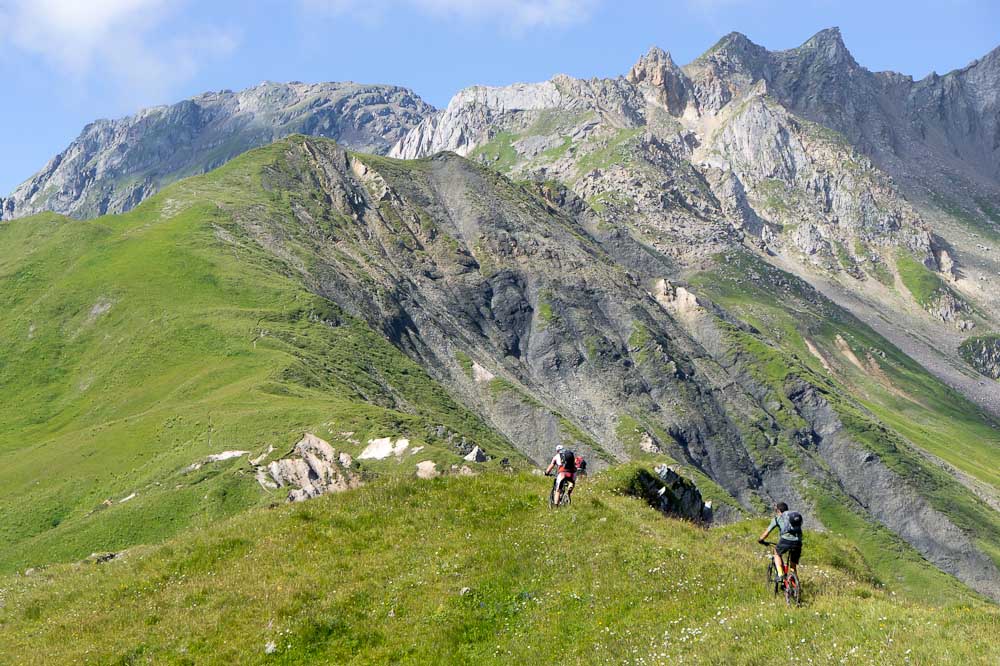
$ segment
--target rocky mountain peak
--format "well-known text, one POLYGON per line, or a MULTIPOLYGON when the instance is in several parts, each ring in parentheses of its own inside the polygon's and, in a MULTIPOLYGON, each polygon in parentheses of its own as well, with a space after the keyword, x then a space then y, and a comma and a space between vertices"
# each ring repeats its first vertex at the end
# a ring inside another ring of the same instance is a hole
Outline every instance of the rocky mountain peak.
POLYGON ((1000 46, 998 46, 984 56, 973 63, 973 66, 982 65, 995 68, 1000 68, 1000 46))
POLYGON ((991 102, 995 104, 1000 98, 1000 47, 997 47, 981 58, 974 61, 964 68, 945 77, 949 78, 955 74, 959 75, 966 83, 974 88, 981 102, 987 103, 991 102))
POLYGON ((742 33, 732 32, 723 37, 719 41, 692 63, 692 65, 703 64, 711 62, 743 66, 740 68, 751 68, 765 58, 770 53, 765 48, 755 43, 742 33))
POLYGON ((843 40, 843 36, 839 27, 835 26, 821 30, 804 42, 801 48, 832 47, 846 50, 843 40))
POLYGON ((772 54, 763 47, 756 44, 741 33, 733 32, 720 39, 713 47, 682 69, 692 82, 693 95, 702 110, 717 112, 732 99, 739 96, 758 80, 768 78, 772 62, 772 54))
POLYGON ((846 46, 839 28, 831 27, 820 31, 797 48, 786 52, 790 56, 815 62, 819 62, 834 66, 844 66, 855 68, 860 67, 846 46))
POLYGON ((742 33, 734 31, 729 33, 721 38, 707 53, 722 52, 747 52, 761 48, 746 36, 742 33))

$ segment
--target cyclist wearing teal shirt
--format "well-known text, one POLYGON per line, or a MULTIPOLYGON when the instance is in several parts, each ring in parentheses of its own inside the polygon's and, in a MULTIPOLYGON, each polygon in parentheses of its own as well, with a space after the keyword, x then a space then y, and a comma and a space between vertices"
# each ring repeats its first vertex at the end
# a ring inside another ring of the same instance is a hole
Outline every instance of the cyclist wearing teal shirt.
POLYGON ((786 503, 778 502, 774 508, 775 514, 767 528, 758 539, 762 544, 773 530, 778 529, 780 536, 779 541, 774 550, 774 559, 778 574, 778 583, 783 579, 782 556, 787 553, 789 569, 795 571, 801 555, 802 541, 802 516, 797 512, 789 511, 786 503))

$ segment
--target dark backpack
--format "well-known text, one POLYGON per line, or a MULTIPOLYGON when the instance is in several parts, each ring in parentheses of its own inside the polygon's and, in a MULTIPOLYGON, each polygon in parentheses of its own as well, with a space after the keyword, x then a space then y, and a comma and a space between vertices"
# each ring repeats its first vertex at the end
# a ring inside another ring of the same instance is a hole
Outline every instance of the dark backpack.
POLYGON ((798 512, 790 511, 785 513, 785 517, 787 522, 787 532, 800 538, 802 535, 803 516, 798 512))
POLYGON ((571 451, 567 449, 563 449, 560 453, 560 459, 561 465, 566 471, 575 472, 576 470, 575 454, 571 451))

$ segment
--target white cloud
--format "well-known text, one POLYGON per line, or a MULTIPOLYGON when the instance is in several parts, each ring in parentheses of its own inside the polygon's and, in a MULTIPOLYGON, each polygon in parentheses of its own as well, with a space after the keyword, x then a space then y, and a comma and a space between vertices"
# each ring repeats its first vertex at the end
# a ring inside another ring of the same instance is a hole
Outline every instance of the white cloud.
POLYGON ((213 29, 177 31, 164 28, 178 3, 160 0, 0 0, 0 48, 33 57, 77 84, 84 84, 97 78, 114 84, 128 97, 160 96, 196 73, 201 59, 229 53, 236 47, 236 37, 229 32, 213 29))
POLYGON ((469 22, 495 21, 501 28, 517 32, 537 28, 565 26, 586 21, 603 0, 302 0, 302 4, 309 10, 318 10, 331 14, 349 14, 366 22, 378 22, 397 7, 406 7, 443 20, 457 20, 469 22))

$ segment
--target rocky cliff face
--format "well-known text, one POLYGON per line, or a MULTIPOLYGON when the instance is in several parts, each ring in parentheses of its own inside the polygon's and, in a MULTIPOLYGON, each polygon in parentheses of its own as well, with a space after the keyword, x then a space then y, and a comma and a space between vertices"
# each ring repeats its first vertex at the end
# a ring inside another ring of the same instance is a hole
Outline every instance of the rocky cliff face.
MULTIPOLYGON (((974 530, 956 524, 947 507, 926 493, 918 476, 903 472, 907 465, 924 466, 921 457, 867 414, 845 390, 808 372, 798 360, 770 358, 779 351, 760 331, 683 287, 660 280, 655 286, 635 271, 673 270, 668 258, 657 259, 633 236, 611 232, 570 191, 514 182, 449 152, 409 162, 345 152, 332 143, 294 136, 261 175, 264 187, 289 198, 288 216, 276 216, 256 206, 235 211, 228 238, 243 238, 266 250, 313 291, 367 322, 420 364, 529 457, 543 464, 556 443, 566 444, 600 465, 651 455, 678 463, 745 510, 783 497, 822 524, 815 498, 832 501, 898 536, 925 557, 986 594, 1000 597, 1000 570, 976 545, 974 530), (780 380, 773 379, 776 365, 783 367, 780 380)), ((967 502, 979 506, 956 481, 940 480, 967 502)))
POLYGON ((411 92, 403 88, 349 83, 305 84, 265 83, 243 91, 207 93, 174 105, 148 109, 126 119, 96 121, 86 127, 78 138, 64 151, 0 203, 0 220, 21 217, 45 210, 82 218, 126 211, 170 182, 215 168, 239 154, 295 132, 336 139, 347 146, 368 152, 383 153, 434 110, 411 92))

